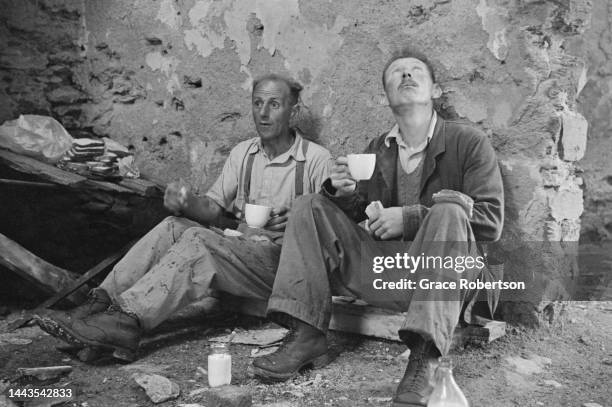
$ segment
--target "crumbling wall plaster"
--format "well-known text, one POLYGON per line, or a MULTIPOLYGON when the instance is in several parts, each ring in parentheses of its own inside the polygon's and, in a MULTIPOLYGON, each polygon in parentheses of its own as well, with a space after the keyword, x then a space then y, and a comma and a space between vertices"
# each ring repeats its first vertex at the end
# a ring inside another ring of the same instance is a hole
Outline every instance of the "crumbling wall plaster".
POLYGON ((579 162, 585 181, 585 204, 586 212, 583 218, 582 238, 586 242, 612 241, 612 164, 609 156, 612 151, 612 2, 595 2, 591 27, 584 36, 574 39, 569 45, 570 50, 586 59, 588 66, 588 72, 585 76, 585 82, 578 98, 578 109, 588 119, 589 125, 588 143, 583 159, 579 162))

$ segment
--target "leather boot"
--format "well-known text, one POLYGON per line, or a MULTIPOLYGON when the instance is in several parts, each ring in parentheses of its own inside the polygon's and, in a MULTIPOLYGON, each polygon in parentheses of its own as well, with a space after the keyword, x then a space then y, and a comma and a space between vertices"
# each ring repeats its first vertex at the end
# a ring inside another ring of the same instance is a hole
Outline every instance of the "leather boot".
POLYGON ((431 384, 437 364, 437 360, 439 353, 434 343, 430 341, 421 341, 412 347, 407 368, 401 381, 396 391, 392 406, 395 407, 409 407, 426 406, 432 390, 431 384))
POLYGON ((39 313, 35 316, 35 320, 42 329, 53 336, 58 337, 59 321, 64 326, 70 326, 75 321, 106 310, 111 304, 111 299, 105 290, 100 288, 95 288, 90 291, 86 302, 79 306, 68 311, 58 311, 46 310, 39 313))
POLYGON ((253 362, 253 368, 255 376, 265 381, 284 381, 296 376, 301 369, 311 365, 315 368, 320 368, 328 364, 332 359, 328 351, 327 339, 325 333, 307 324, 300 321, 294 320, 295 328, 291 330, 277 351, 271 354, 256 358, 253 362))
POLYGON ((70 325, 65 325, 61 320, 55 321, 59 328, 58 333, 62 339, 72 344, 96 347, 113 351, 113 357, 120 360, 128 362, 135 360, 137 350, 143 331, 136 316, 124 312, 119 306, 112 305, 104 312, 94 314, 81 319, 73 320, 70 325))

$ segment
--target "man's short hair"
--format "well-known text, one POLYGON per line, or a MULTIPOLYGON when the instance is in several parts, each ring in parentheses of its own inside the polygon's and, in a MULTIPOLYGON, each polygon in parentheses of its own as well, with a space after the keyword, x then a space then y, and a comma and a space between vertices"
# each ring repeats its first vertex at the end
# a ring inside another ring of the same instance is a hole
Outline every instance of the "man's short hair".
POLYGON ((295 105, 299 102, 300 93, 304 87, 292 78, 287 76, 271 73, 259 77, 253 81, 252 94, 254 93, 258 85, 263 82, 268 81, 280 81, 285 83, 289 87, 291 101, 291 105, 295 105))
POLYGON ((433 83, 436 83, 435 73, 432 64, 429 60, 425 54, 418 50, 412 48, 406 47, 394 52, 391 57, 386 63, 383 70, 382 74, 382 78, 383 88, 385 87, 386 72, 390 65, 395 61, 399 59, 408 58, 413 58, 419 60, 425 64, 428 70, 433 83))

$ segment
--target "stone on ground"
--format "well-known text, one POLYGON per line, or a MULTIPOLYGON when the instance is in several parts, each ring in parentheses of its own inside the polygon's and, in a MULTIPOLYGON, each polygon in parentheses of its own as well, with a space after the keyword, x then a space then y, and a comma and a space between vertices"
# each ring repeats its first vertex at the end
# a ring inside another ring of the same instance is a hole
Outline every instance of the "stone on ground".
POLYGON ((158 403, 177 398, 180 393, 179 385, 165 377, 155 374, 136 373, 131 376, 136 382, 139 385, 144 389, 147 395, 153 403, 158 403))
POLYGON ((247 388, 243 388, 236 386, 228 385, 219 387, 212 388, 202 394, 202 401, 206 406, 225 407, 252 407, 252 396, 247 388))

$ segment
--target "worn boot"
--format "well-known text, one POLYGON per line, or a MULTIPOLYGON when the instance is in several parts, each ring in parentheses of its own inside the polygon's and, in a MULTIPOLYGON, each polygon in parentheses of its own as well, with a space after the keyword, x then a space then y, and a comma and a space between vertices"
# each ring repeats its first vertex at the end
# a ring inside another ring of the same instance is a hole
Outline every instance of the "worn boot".
POLYGON ((256 358, 253 363, 254 375, 265 381, 284 381, 296 376, 302 368, 312 365, 315 368, 320 368, 328 364, 331 360, 328 350, 326 335, 319 330, 305 323, 295 320, 296 327, 290 331, 277 351, 269 355, 256 358))
POLYGON ((62 339, 73 344, 96 347, 113 351, 113 357, 123 361, 130 362, 136 359, 136 353, 143 331, 136 316, 126 313, 118 306, 112 305, 104 312, 94 314, 81 319, 73 320, 70 325, 64 325, 62 320, 55 321, 59 327, 59 334, 62 339))
POLYGON ((430 383, 431 383, 437 364, 437 360, 439 353, 434 343, 430 341, 421 341, 412 347, 407 368, 401 381, 396 391, 392 406, 395 407, 409 407, 426 406, 432 390, 430 383))
POLYGON ((81 305, 69 311, 58 311, 46 310, 37 314, 35 320, 41 328, 53 336, 61 338, 58 332, 60 325, 57 325, 61 322, 62 326, 70 326, 75 321, 106 310, 111 304, 111 299, 105 290, 100 288, 94 288, 89 293, 87 301, 81 305))

